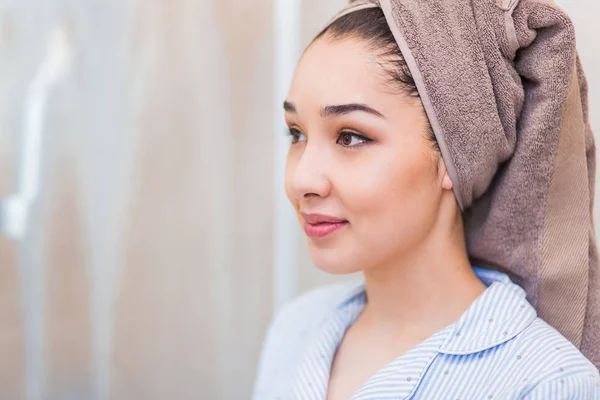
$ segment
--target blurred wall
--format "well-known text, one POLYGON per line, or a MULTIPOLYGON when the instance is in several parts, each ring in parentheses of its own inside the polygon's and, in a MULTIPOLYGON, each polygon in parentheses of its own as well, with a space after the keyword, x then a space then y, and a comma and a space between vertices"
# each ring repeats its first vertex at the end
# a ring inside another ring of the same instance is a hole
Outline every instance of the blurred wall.
MULTIPOLYGON (((69 72, 51 91, 43 129, 42 192, 32 209, 32 217, 27 236, 19 242, 0 236, 0 399, 249 399, 260 347, 272 313, 273 161, 274 110, 274 53, 273 0, 236 1, 232 0, 115 0, 103 2, 74 0, 1 0, 0 5, 0 199, 15 191, 20 138, 27 125, 23 116, 28 104, 27 88, 45 56, 48 39, 58 25, 66 30, 73 54, 69 72)), ((596 1, 561 1, 576 23, 581 56, 589 79, 592 124, 600 131, 600 58, 595 40, 600 33, 596 19, 600 14, 596 1)), ((345 1, 302 0, 299 14, 303 47, 345 1)), ((299 262, 298 283, 299 291, 347 277, 331 277, 311 266, 302 235, 298 235, 299 262)))
POLYGON ((117 399, 237 399, 249 397, 264 330, 271 316, 272 164, 273 56, 272 5, 270 1, 114 1, 104 2, 15 0, 0 3, 0 198, 17 189, 15 177, 20 139, 26 126, 23 115, 28 103, 27 87, 44 58, 49 37, 56 26, 66 26, 73 55, 69 72, 52 90, 43 130, 42 193, 33 207, 29 232, 22 242, 0 238, 0 384, 0 399, 19 399, 117 399))

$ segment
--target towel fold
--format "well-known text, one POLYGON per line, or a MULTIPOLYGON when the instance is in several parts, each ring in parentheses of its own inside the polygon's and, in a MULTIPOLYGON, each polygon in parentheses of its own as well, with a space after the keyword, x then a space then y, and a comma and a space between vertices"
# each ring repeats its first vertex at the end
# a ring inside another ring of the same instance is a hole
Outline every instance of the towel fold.
POLYGON ((582 351, 587 358, 600 369, 600 277, 592 210, 595 178, 595 143, 588 120, 587 83, 576 50, 573 24, 563 10, 549 0, 361 0, 352 2, 331 20, 364 7, 381 7, 414 79, 449 173, 454 183, 454 194, 463 213, 468 251, 474 264, 507 273, 525 289, 539 316, 554 327, 582 351))

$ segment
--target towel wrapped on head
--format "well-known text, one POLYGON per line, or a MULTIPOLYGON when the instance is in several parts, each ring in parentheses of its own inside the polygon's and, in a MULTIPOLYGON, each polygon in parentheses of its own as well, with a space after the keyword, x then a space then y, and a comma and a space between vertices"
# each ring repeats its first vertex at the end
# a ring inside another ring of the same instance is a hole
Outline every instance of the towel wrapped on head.
POLYGON ((588 120, 587 84, 576 50, 573 24, 567 15, 550 0, 360 0, 353 1, 330 22, 350 12, 369 7, 380 7, 412 74, 450 176, 453 180, 455 197, 463 213, 468 252, 475 265, 504 271, 523 287, 539 316, 555 328, 581 350, 584 355, 600 369, 600 276, 592 211, 595 174, 595 143, 588 120))

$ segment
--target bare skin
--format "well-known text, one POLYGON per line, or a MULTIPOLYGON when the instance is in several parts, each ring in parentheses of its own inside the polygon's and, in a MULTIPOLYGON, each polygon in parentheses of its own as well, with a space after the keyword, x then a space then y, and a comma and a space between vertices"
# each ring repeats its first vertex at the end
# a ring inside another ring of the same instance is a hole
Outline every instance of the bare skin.
POLYGON ((387 364, 459 318, 486 287, 473 272, 467 254, 461 215, 452 190, 453 185, 442 159, 426 139, 427 121, 420 101, 389 90, 380 67, 367 47, 358 39, 335 41, 322 37, 308 48, 298 66, 287 98, 286 121, 293 134, 286 167, 286 193, 296 211, 300 225, 305 226, 305 214, 324 214, 346 220, 343 227, 323 237, 307 237, 311 258, 317 267, 329 273, 345 274, 363 271, 368 301, 358 319, 347 331, 333 361, 327 400, 349 399, 370 377, 387 364), (361 104, 376 112, 363 111, 327 112, 327 106, 361 104))

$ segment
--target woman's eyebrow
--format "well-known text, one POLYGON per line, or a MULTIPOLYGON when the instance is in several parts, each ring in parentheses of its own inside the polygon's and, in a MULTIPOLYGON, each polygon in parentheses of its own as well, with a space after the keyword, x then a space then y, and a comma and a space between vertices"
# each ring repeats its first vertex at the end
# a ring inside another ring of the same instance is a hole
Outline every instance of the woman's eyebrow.
MULTIPOLYGON (((353 112, 358 112, 356 111, 364 112, 383 118, 385 118, 382 113, 370 107, 365 104, 353 103, 349 103, 351 104, 333 105, 326 106, 321 109, 320 115, 324 118, 332 116, 338 116, 347 114, 353 112)), ((297 113, 297 110, 294 104, 288 101, 284 101, 283 107, 285 111, 292 113, 297 113)))
POLYGON ((384 118, 383 114, 376 110, 370 107, 365 104, 352 103, 350 104, 334 105, 330 105, 322 108, 320 115, 324 118, 331 116, 338 116, 347 114, 353 112, 359 111, 368 113, 379 117, 384 118))
POLYGON ((297 113, 295 105, 293 103, 289 102, 286 100, 285 102, 284 100, 283 106, 285 111, 293 113, 297 113))

